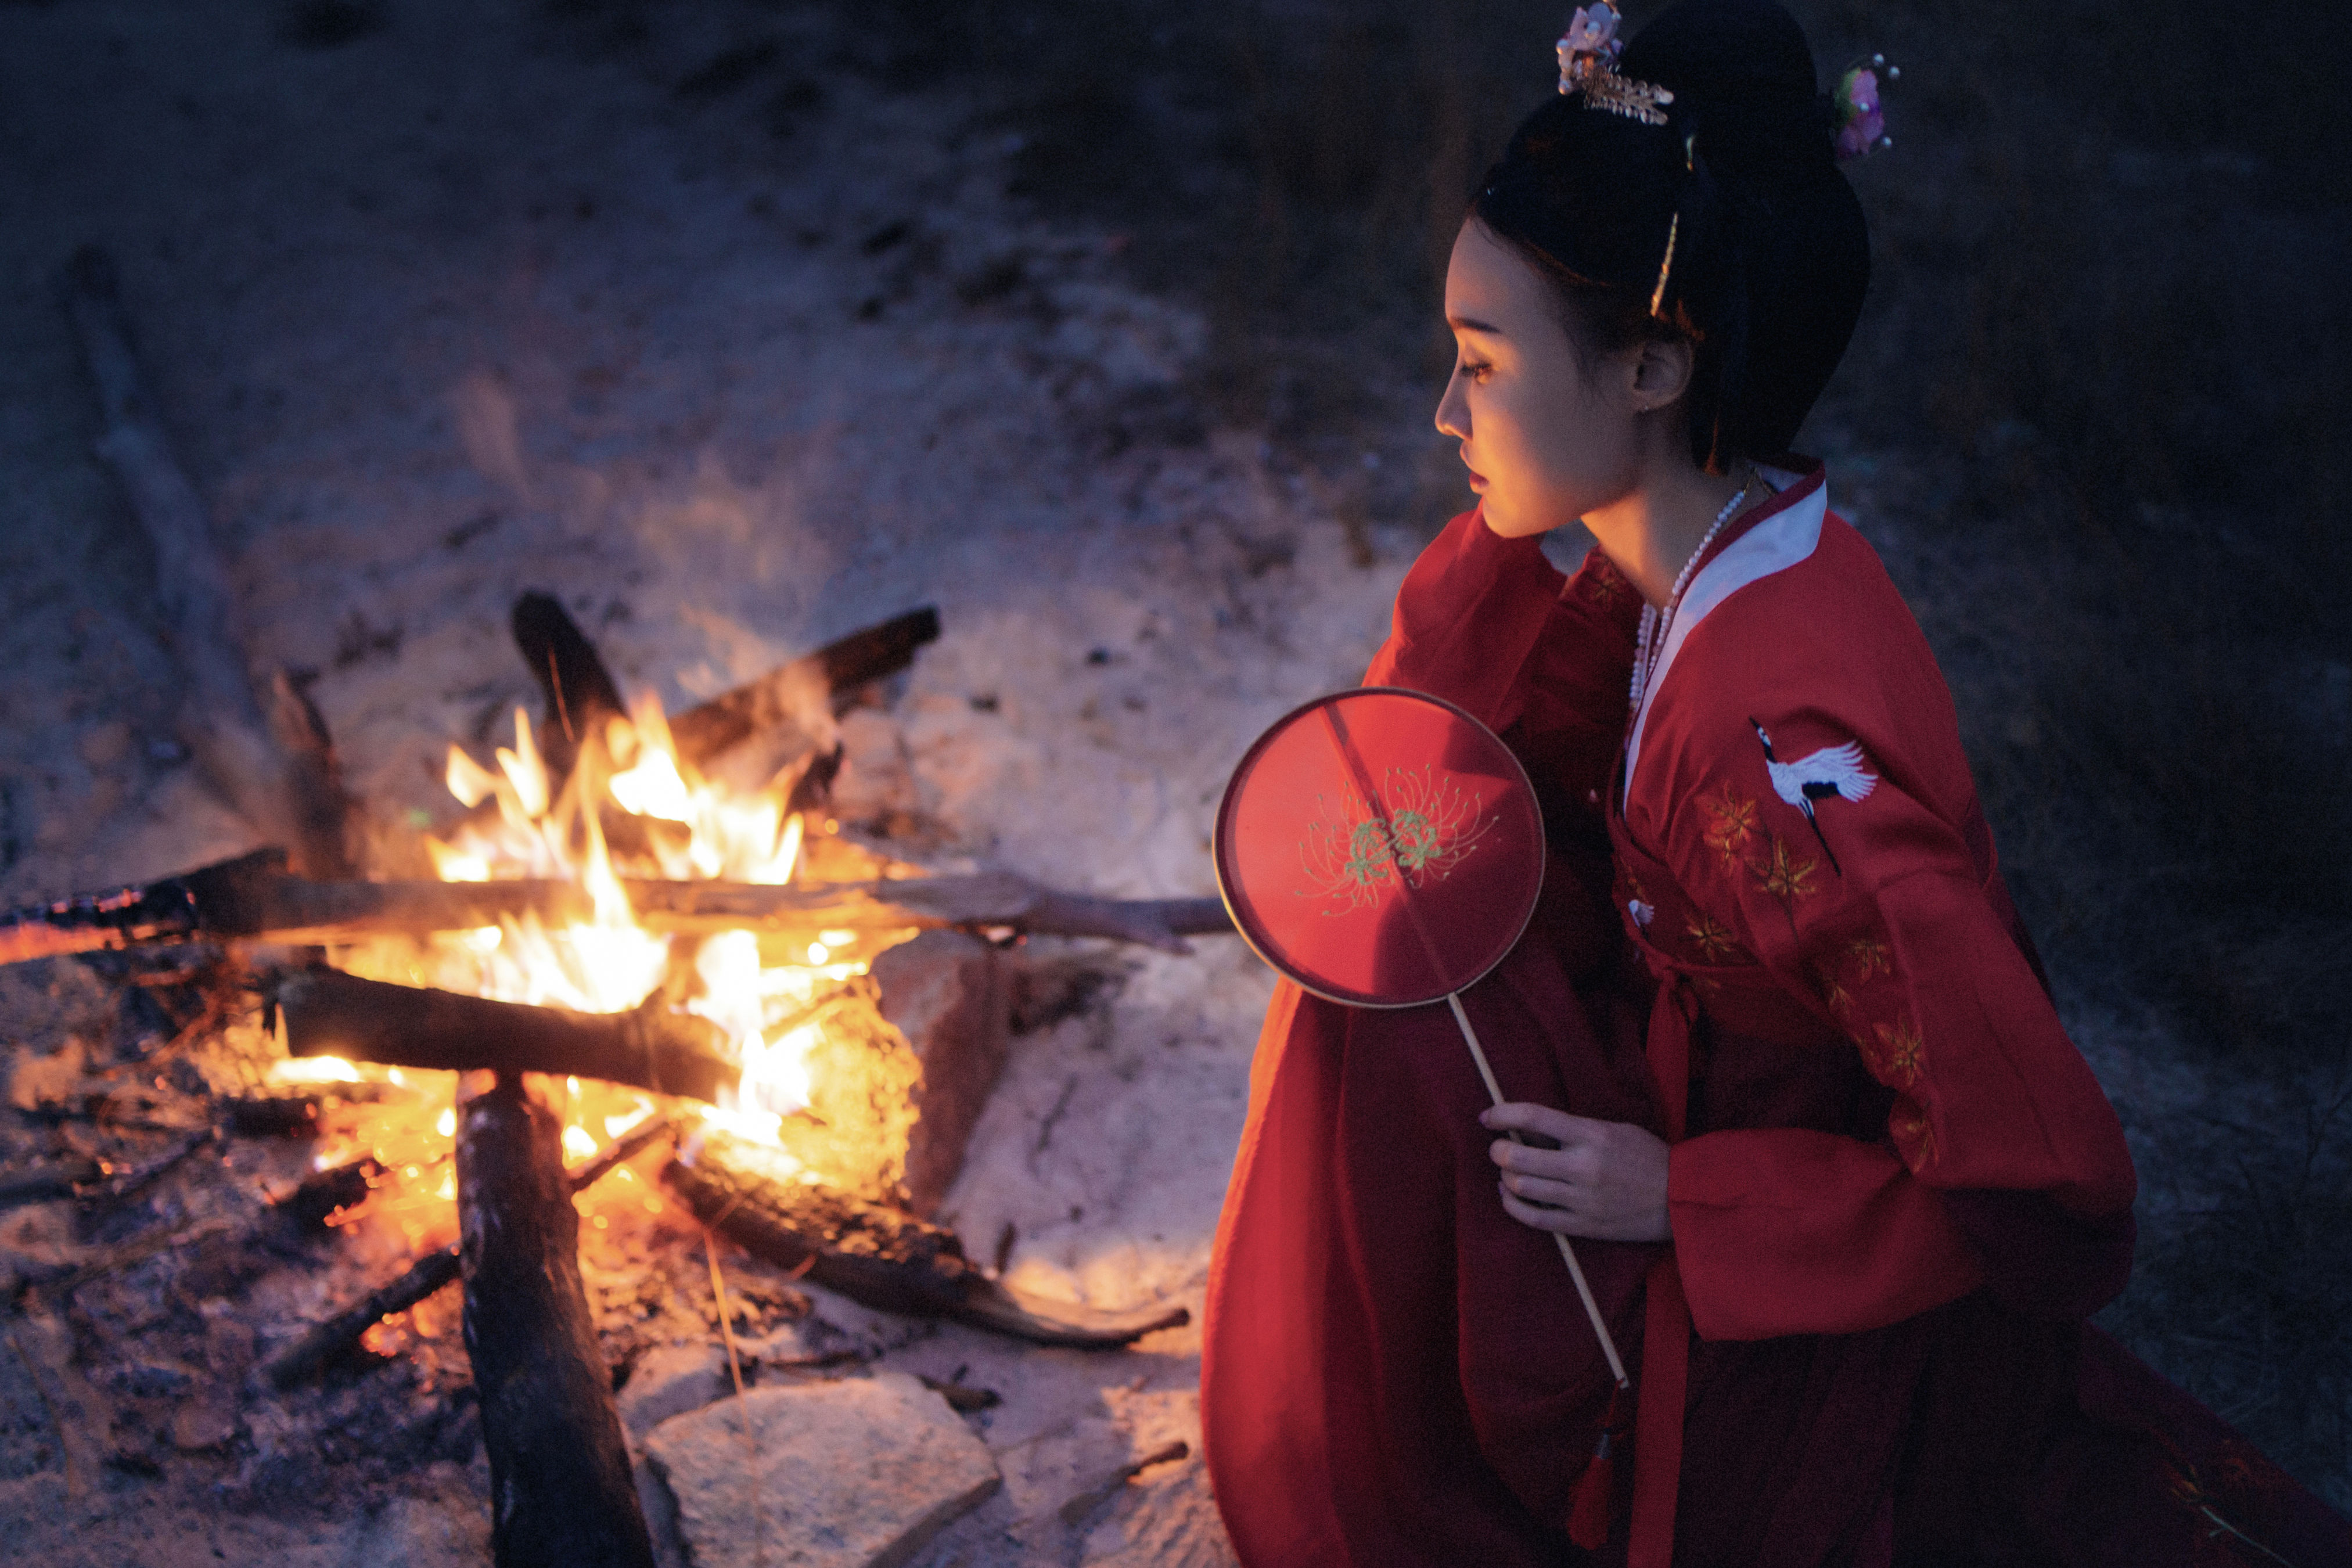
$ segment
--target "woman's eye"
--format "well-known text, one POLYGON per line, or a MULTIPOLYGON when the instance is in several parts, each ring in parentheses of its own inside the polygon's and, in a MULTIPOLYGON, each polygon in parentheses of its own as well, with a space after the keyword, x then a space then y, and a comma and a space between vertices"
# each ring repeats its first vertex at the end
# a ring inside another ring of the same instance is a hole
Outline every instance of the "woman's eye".
POLYGON ((1465 361, 1459 364, 1459 374, 1475 382, 1483 382, 1491 371, 1491 366, 1486 363, 1465 361))

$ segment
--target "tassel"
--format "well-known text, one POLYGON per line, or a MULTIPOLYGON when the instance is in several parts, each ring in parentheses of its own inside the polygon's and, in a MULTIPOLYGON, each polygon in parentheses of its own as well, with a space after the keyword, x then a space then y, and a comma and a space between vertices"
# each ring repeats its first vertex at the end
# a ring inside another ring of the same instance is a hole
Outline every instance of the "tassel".
POLYGON ((1615 1488, 1612 1451, 1626 1434, 1630 1415, 1624 1408, 1625 1384, 1613 1390, 1594 1455, 1573 1487, 1568 1531, 1571 1541, 1583 1551, 1597 1551, 1605 1544, 1610 1535, 1615 1488))

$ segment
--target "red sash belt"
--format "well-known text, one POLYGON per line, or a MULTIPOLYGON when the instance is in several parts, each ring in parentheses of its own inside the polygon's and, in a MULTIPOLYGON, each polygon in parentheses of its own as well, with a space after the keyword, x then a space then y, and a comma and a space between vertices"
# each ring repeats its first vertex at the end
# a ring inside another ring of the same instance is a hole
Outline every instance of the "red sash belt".
MULTIPOLYGON (((1692 1324, 1671 1245, 1647 1274, 1644 1335, 1634 1437, 1634 1479, 1628 1568, 1670 1568, 1676 1511, 1692 1324)), ((1658 1088, 1668 1143, 1679 1142, 1685 1134, 1692 1034, 1699 1012, 1694 988, 1687 976, 1674 973, 1652 1014, 1646 1045, 1648 1060, 1658 1088)))

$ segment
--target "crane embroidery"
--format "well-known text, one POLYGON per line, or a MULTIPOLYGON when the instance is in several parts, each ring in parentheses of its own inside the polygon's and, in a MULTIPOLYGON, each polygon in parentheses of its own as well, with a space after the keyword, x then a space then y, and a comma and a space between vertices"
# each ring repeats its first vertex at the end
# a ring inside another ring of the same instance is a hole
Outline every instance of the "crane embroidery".
POLYGON ((1418 771, 1391 767, 1370 803, 1357 790, 1343 788, 1335 802, 1317 795, 1321 813, 1298 847, 1307 886, 1296 890, 1298 897, 1322 899, 1327 916, 1378 906, 1398 886, 1421 888, 1444 879, 1493 825, 1495 817, 1483 814, 1483 797, 1464 791, 1454 775, 1425 766, 1418 771))
POLYGON ((1821 827, 1815 802, 1835 797, 1856 803, 1864 799, 1877 787, 1878 777, 1868 770, 1858 741, 1822 749, 1791 763, 1779 761, 1767 730, 1751 717, 1749 721, 1763 747, 1769 777, 1777 795, 1803 813, 1834 872, 1842 878, 1842 868, 1821 827))

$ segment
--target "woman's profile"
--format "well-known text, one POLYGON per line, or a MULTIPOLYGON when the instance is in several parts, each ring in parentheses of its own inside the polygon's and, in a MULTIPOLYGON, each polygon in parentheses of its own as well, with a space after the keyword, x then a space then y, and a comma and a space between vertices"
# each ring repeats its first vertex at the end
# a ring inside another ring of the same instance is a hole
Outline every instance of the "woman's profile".
POLYGON ((1580 12, 1560 46, 1561 91, 1526 119, 1473 199, 1452 251, 1444 306, 1459 353, 1437 413, 1480 495, 1413 565, 1367 680, 1442 696, 1503 735, 1537 784, 1550 856, 1542 907, 1514 955, 1464 997, 1511 1103, 1490 1112, 1445 1011, 1360 1012, 1282 986, 1267 1016, 1210 1281, 1202 1421, 1220 1506, 1245 1564, 2019 1564, 2347 1561, 2344 1522, 2085 1321, 2128 1277, 2136 1173, 2116 1114, 2065 1032, 2001 878, 1944 681, 1925 638, 1866 542, 1831 509, 1829 474, 1789 450, 1853 332, 1869 275, 1865 222, 1836 157, 1868 142, 1822 93, 1801 30, 1772 0, 1683 0, 1622 45, 1607 7, 1580 12), (1562 1275, 1549 1231, 1570 1236, 1636 1379, 1628 1410, 1562 1275), (1580 520, 1598 546, 1565 578, 1541 553, 1541 535, 1580 520))

